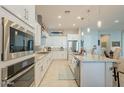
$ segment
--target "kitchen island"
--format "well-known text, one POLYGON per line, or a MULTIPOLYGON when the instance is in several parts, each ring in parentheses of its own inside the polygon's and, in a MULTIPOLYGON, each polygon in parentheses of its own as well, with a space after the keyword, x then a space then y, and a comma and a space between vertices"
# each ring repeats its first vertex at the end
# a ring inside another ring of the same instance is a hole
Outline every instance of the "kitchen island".
POLYGON ((75 62, 72 63, 75 63, 74 72, 75 79, 78 85, 78 86, 83 87, 110 87, 114 86, 113 81, 114 77, 113 76, 113 69, 112 69, 114 64, 118 61, 114 59, 111 59, 100 56, 96 55, 87 55, 83 56, 79 55, 72 55, 73 57, 74 60, 75 58, 75 62))

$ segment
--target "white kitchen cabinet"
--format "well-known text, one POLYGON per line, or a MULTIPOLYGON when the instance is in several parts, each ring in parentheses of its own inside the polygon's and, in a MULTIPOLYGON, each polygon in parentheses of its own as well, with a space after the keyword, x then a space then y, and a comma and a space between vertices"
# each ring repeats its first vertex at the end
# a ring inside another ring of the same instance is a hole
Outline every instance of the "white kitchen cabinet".
POLYGON ((67 51, 54 51, 53 55, 54 53, 54 59, 67 59, 67 51))
POLYGON ((36 62, 35 69, 35 86, 38 86, 41 81, 41 80, 43 76, 42 71, 43 73, 43 64, 38 65, 36 62))
POLYGON ((36 29, 35 34, 35 46, 41 46, 41 25, 36 22, 36 27, 35 31, 36 29))
POLYGON ((105 86, 110 87, 114 86, 113 85, 113 83, 114 77, 112 77, 113 75, 114 74, 112 69, 111 68, 113 67, 113 63, 106 63, 106 65, 105 69, 106 73, 105 77, 106 79, 105 78, 106 84, 105 86))
POLYGON ((81 87, 105 87, 105 82, 106 84, 105 79, 105 63, 101 63, 93 62, 95 63, 91 62, 93 63, 88 62, 86 63, 81 63, 81 65, 80 72, 81 70, 80 74, 81 76, 80 83, 81 87))
POLYGON ((106 63, 108 62, 100 62, 102 63, 98 62, 81 62, 81 67, 80 69, 81 73, 80 71, 81 77, 80 82, 82 87, 112 87, 113 85, 113 76, 112 78, 113 74, 112 76, 113 73, 111 69, 113 67, 113 63, 112 62, 108 63, 110 62, 106 63))
POLYGON ((32 26, 33 27, 34 27, 35 21, 35 6, 33 5, 3 5, 2 7, 6 8, 6 9, 18 17, 24 21, 28 24, 32 26))
POLYGON ((51 63, 53 59, 52 54, 53 56, 52 52, 48 54, 47 54, 39 60, 37 61, 36 59, 35 68, 35 86, 39 86, 39 85, 41 82, 43 78, 51 63))

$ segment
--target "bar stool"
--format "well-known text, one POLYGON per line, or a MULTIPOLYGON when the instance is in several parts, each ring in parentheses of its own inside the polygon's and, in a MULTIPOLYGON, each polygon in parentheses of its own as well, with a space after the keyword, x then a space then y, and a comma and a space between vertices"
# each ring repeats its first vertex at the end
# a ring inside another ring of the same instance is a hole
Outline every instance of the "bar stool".
POLYGON ((120 75, 124 75, 124 61, 123 63, 124 59, 124 58, 120 58, 120 64, 118 64, 117 75, 117 82, 119 88, 120 86, 120 75))
MULTIPOLYGON (((114 51, 113 59, 115 59, 119 60, 120 56, 121 48, 120 47, 116 47, 114 51)), ((118 70, 118 66, 120 63, 120 61, 116 62, 114 65, 114 69, 113 67, 114 71, 113 69, 114 76, 113 74, 114 77, 114 80, 117 81, 117 76, 118 72, 117 68, 118 70)))
POLYGON ((124 72, 120 71, 119 72, 118 70, 117 75, 118 87, 120 87, 120 76, 118 75, 123 74, 124 74, 124 72))

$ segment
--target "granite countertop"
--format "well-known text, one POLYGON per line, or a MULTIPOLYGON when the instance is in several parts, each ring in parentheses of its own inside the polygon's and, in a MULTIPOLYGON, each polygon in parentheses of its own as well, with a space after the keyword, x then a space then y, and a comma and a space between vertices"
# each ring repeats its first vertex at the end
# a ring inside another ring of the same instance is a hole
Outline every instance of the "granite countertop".
POLYGON ((40 60, 50 53, 51 52, 37 52, 35 55, 36 62, 37 61, 39 61, 40 60))
POLYGON ((80 60, 82 61, 80 62, 118 62, 120 60, 107 58, 106 57, 98 55, 91 55, 89 54, 84 56, 82 55, 73 55, 74 57, 80 60))

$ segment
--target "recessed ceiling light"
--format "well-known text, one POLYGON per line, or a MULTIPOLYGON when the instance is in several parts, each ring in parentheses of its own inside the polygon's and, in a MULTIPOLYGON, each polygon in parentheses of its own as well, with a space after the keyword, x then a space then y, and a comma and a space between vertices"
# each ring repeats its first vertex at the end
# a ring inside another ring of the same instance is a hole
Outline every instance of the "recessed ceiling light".
POLYGON ((119 20, 115 20, 114 22, 117 23, 119 23, 119 20))
POLYGON ((99 20, 97 23, 98 28, 101 28, 102 26, 102 21, 99 20))
POLYGON ((57 24, 60 26, 61 26, 61 24, 57 24))
POLYGON ((87 28, 87 32, 89 33, 90 32, 90 28, 87 28))
POLYGON ((82 36, 84 36, 84 32, 82 32, 82 36))
POLYGON ((61 19, 62 17, 63 16, 58 16, 58 19, 61 19))
POLYGON ((80 15, 79 17, 78 15, 77 19, 81 19, 80 15))
POLYGON ((76 24, 73 24, 74 27, 76 24))

